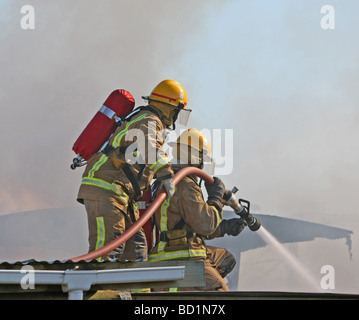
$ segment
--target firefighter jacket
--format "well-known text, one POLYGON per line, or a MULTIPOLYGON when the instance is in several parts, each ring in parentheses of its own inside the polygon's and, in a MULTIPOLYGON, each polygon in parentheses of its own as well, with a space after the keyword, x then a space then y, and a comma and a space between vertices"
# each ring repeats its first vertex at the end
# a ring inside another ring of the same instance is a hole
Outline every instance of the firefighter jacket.
POLYGON ((213 238, 210 234, 214 234, 222 220, 222 209, 210 204, 205 201, 200 187, 197 182, 197 177, 193 176, 187 176, 180 181, 176 186, 176 190, 172 198, 167 198, 155 213, 155 222, 160 231, 160 241, 152 251, 149 257, 149 261, 160 261, 164 260, 181 259, 205 260, 207 255, 206 250, 205 239, 213 238))
POLYGON ((107 148, 108 152, 98 152, 90 158, 83 174, 80 188, 78 193, 77 200, 83 204, 83 199, 102 200, 116 199, 121 198, 121 200, 136 200, 137 193, 146 189, 154 177, 161 179, 173 177, 173 171, 168 160, 163 148, 163 144, 165 139, 165 126, 162 120, 160 112, 155 107, 149 106, 144 107, 140 107, 140 111, 131 117, 118 127, 110 139, 107 148))

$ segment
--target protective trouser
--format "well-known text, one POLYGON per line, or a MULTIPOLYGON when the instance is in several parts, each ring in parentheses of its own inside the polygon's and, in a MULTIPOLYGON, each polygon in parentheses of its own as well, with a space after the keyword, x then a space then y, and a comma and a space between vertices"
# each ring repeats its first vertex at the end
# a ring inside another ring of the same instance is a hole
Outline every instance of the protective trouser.
POLYGON ((224 279, 233 269, 236 263, 234 256, 224 248, 219 248, 207 246, 207 256, 205 268, 206 280, 206 286, 203 290, 229 291, 224 279))
MULTIPOLYGON (((135 217, 139 214, 133 211, 133 205, 131 205, 125 201, 121 202, 115 200, 105 201, 84 199, 84 204, 87 212, 89 232, 89 253, 104 246, 122 234, 136 221, 135 217)), ((139 231, 123 244, 106 255, 101 257, 101 259, 117 259, 123 261, 127 260, 132 261, 147 261, 147 244, 145 234, 142 228, 139 231)))
MULTIPOLYGON (((233 269, 236 263, 236 261, 233 255, 225 249, 208 246, 207 249, 207 257, 204 263, 205 280, 206 282, 205 286, 199 287, 189 287, 162 289, 155 288, 153 291, 157 292, 160 291, 174 292, 179 291, 229 291, 229 290, 224 279, 226 275, 230 273, 233 269)), ((190 259, 179 259, 175 261, 188 260, 190 259)))

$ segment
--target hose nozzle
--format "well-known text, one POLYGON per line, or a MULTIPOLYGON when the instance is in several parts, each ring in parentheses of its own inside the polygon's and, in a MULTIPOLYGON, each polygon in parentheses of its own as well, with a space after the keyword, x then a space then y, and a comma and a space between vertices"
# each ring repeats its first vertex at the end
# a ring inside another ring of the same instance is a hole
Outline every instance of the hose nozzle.
MULTIPOLYGON (((247 223, 248 226, 251 231, 256 231, 261 227, 261 223, 258 219, 251 215, 252 214, 246 213, 247 217, 245 217, 245 214, 240 217, 244 218, 247 223)), ((246 209, 245 210, 246 212, 246 209)))
POLYGON ((239 190, 235 187, 231 190, 233 191, 227 190, 226 190, 222 200, 224 200, 226 205, 230 206, 235 212, 238 215, 245 220, 248 226, 251 231, 257 231, 261 226, 261 224, 259 220, 249 213, 250 206, 250 202, 246 200, 242 199, 237 200, 234 194, 234 193, 238 191, 239 190))

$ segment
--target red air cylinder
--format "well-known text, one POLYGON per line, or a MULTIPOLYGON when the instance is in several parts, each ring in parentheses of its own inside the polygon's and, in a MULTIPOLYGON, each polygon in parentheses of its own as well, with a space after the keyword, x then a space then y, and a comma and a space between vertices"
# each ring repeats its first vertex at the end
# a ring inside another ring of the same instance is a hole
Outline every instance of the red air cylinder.
POLYGON ((81 156, 84 160, 88 160, 91 156, 97 152, 109 138, 116 128, 116 118, 126 116, 134 109, 134 98, 128 91, 121 89, 117 89, 110 94, 100 109, 95 115, 83 131, 74 144, 72 149, 77 154, 81 156))

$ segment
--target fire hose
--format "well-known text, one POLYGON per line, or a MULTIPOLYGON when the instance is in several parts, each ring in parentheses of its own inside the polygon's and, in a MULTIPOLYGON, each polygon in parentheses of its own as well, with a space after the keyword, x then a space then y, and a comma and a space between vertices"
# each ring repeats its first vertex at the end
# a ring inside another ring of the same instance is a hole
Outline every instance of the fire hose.
MULTIPOLYGON (((90 260, 98 258, 108 253, 117 248, 131 238, 150 218, 160 206, 166 198, 167 195, 165 190, 163 188, 151 204, 136 222, 121 235, 109 243, 102 247, 98 249, 83 255, 69 259, 71 261, 76 262, 82 260, 90 260)), ((182 169, 176 173, 173 179, 174 185, 176 185, 186 176, 191 175, 195 175, 203 180, 209 184, 214 184, 214 179, 209 175, 202 170, 198 168, 194 167, 187 167, 182 169)), ((235 211, 238 215, 247 210, 238 210, 238 206, 242 207, 238 201, 235 202, 235 206, 230 200, 228 203, 235 211)), ((254 230, 250 229, 253 231, 257 230, 260 226, 260 222, 252 216, 246 211, 246 217, 244 217, 247 221, 248 214, 251 219, 255 219, 258 227, 254 230)), ((228 197, 233 199, 234 197, 231 192, 232 197, 230 196, 228 197)))
MULTIPOLYGON (((110 252, 115 249, 128 240, 146 223, 159 207, 166 198, 166 193, 163 189, 157 196, 141 217, 129 228, 121 235, 106 245, 98 249, 86 254, 76 257, 69 259, 75 262, 81 260, 90 260, 95 259, 104 255, 110 252)), ((209 184, 214 184, 214 179, 202 170, 198 168, 194 167, 186 167, 176 173, 173 179, 174 185, 175 185, 180 181, 187 175, 195 175, 202 179, 209 184)))

